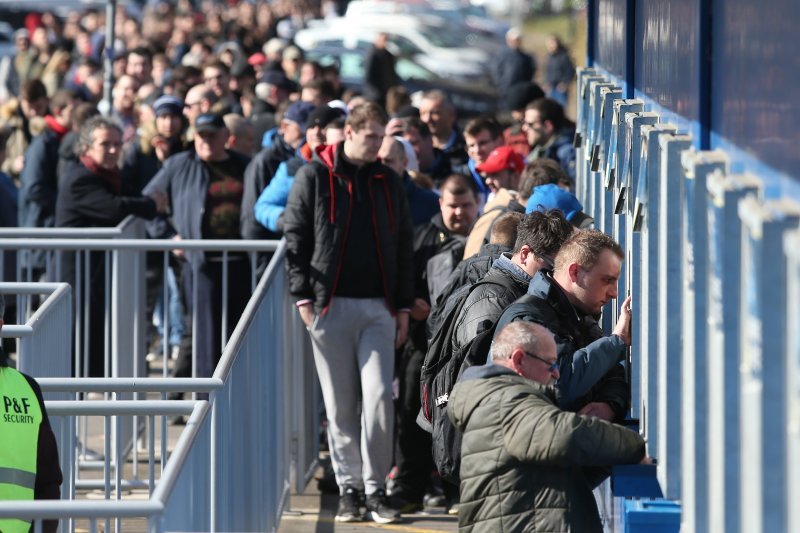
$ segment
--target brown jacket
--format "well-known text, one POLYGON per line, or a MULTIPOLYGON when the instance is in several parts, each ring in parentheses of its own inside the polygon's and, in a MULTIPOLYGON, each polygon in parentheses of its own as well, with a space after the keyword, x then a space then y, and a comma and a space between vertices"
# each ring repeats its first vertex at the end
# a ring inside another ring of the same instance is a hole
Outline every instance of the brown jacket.
POLYGON ((489 242, 491 229, 494 222, 500 215, 514 209, 511 205, 513 201, 516 205, 517 196, 517 192, 504 189, 500 189, 491 201, 487 203, 484 209, 484 213, 475 223, 468 237, 463 258, 466 259, 478 253, 482 245, 489 242))

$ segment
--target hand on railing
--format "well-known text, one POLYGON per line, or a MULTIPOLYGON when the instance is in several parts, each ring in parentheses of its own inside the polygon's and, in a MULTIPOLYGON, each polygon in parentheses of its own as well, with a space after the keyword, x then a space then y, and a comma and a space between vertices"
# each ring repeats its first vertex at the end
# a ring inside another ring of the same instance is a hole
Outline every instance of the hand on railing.
POLYGON ((631 312, 631 305, 632 299, 629 295, 622 304, 621 311, 616 325, 613 331, 613 334, 619 336, 627 346, 631 346, 631 321, 632 317, 631 312))
MULTIPOLYGON (((172 252, 178 259, 184 259, 185 257, 185 250, 181 249, 173 249, 172 252)), ((176 234, 171 240, 180 241, 182 240, 181 236, 176 234)))

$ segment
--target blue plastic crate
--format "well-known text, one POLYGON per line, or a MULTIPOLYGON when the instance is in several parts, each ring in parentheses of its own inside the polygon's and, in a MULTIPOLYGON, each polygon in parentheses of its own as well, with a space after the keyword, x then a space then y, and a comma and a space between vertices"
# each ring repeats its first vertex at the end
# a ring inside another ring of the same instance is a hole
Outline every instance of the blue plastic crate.
POLYGON ((678 533, 680 529, 681 510, 679 504, 666 500, 626 500, 623 504, 623 533, 678 533))
POLYGON ((612 468, 611 485, 614 496, 618 497, 635 498, 663 498, 663 494, 658 483, 656 465, 647 465, 636 464, 632 465, 617 465, 612 468))

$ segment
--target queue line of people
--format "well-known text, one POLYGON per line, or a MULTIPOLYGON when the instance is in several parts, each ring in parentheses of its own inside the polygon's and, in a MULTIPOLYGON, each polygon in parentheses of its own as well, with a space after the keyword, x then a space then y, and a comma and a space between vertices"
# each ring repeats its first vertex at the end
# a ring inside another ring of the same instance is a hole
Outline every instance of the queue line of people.
MULTIPOLYGON (((0 144, 0 160, 18 194, 19 223, 26 226, 99 227, 115 225, 130 213, 147 219, 149 236, 176 239, 286 238, 290 293, 309 332, 326 410, 328 443, 339 502, 336 521, 397 522, 401 513, 420 510, 437 489, 464 529, 513 529, 534 519, 552 530, 597 527, 596 509, 585 491, 603 478, 603 472, 581 468, 645 460, 642 443, 634 433, 611 424, 623 419, 630 400, 619 362, 630 339, 630 301, 623 303, 620 321, 608 338, 597 327, 596 315, 615 295, 622 257, 615 242, 588 227, 593 222, 570 192, 574 178, 573 124, 564 116, 563 106, 530 81, 515 83, 505 94, 514 121, 507 127, 492 115, 461 122, 446 92, 435 89, 422 95, 416 107, 406 101, 388 110, 358 94, 342 92, 336 70, 302 60, 302 51, 283 40, 265 36, 263 50, 242 56, 236 47, 191 46, 174 35, 145 35, 141 26, 126 25, 110 117, 97 116, 97 24, 74 34, 86 45, 55 91, 34 76, 19 80, 18 99, 6 110, 15 120, 0 144), (455 293, 466 297, 452 342, 460 352, 490 327, 497 330, 487 364, 465 369, 449 403, 451 421, 463 434, 459 485, 437 478, 431 453, 432 439, 417 423, 424 400, 419 377, 437 324, 455 293), (480 437, 488 426, 494 435, 514 423, 501 408, 516 389, 510 409, 529 420, 510 443, 480 437), (490 449, 504 460, 488 469, 480 457, 490 449), (512 515, 496 502, 512 493, 516 501, 512 515), (555 459, 518 451, 539 449, 546 442, 555 459), (486 476, 510 482, 485 490, 486 476), (539 501, 549 501, 546 513, 534 512, 539 501)), ((231 257, 229 301, 221 302, 222 258, 210 253, 175 252, 170 271, 172 299, 170 323, 183 326, 168 340, 178 351, 173 375, 191 375, 192 350, 197 352, 197 375, 211 375, 220 354, 221 307, 227 305, 230 326, 235 324, 249 296, 250 264, 244 257, 231 257), (192 344, 191 315, 197 315, 196 344, 192 344)), ((91 341, 88 375, 103 375, 102 338, 91 341)), ((91 257, 92 285, 102 287, 102 265, 91 257)), ((161 13, 179 27, 195 12, 161 13)), ((246 19, 249 6, 237 12, 246 19)))

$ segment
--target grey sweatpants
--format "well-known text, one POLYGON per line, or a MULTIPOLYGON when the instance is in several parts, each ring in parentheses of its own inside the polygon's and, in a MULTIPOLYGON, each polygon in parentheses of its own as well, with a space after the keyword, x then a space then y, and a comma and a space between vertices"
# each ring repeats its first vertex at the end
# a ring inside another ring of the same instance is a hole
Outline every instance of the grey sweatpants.
POLYGON ((394 364, 395 321, 382 298, 366 299, 335 297, 327 313, 316 317, 309 331, 311 337, 315 362, 328 418, 328 437, 333 469, 341 492, 347 486, 363 489, 368 495, 385 486, 385 478, 391 468, 393 443, 393 419, 392 384, 394 364))

